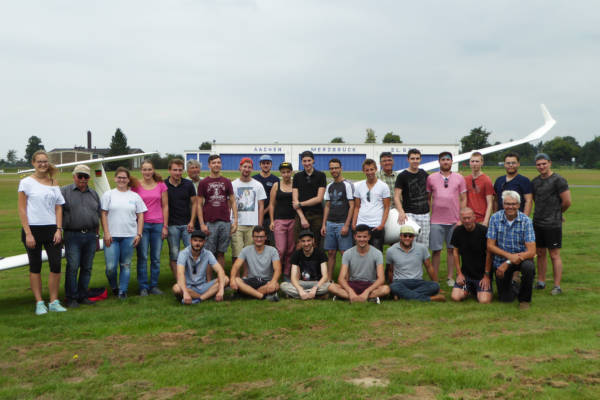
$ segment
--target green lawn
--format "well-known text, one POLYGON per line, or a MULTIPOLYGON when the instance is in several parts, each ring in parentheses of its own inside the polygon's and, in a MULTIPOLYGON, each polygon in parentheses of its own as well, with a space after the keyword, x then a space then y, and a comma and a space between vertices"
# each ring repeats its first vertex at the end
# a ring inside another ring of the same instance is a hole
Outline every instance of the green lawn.
MULTIPOLYGON (((170 295, 142 298, 135 296, 137 285, 133 271, 129 297, 125 303, 111 298, 92 307, 81 307, 63 314, 34 315, 34 301, 29 287, 27 267, 0 272, 0 398, 65 398, 145 398, 333 399, 524 398, 600 398, 600 279, 597 272, 599 226, 596 200, 600 202, 600 188, 572 188, 573 205, 565 217, 563 258, 565 266, 562 297, 551 297, 548 290, 534 293, 532 309, 521 313, 516 304, 479 305, 475 302, 432 304, 385 301, 380 305, 324 301, 308 302, 285 300, 278 303, 239 300, 185 307, 178 305, 170 295)), ((0 256, 23 253, 16 205, 18 176, 0 176, 0 256)), ((563 169, 557 171, 574 185, 599 184, 600 171, 563 169)), ((106 286, 103 255, 97 254, 91 286, 106 286)), ((161 289, 168 290, 173 281, 167 265, 167 245, 163 249, 161 289)), ((536 175, 534 168, 524 168, 523 173, 531 178, 536 175)), ((488 171, 493 178, 503 173, 502 169, 494 168, 488 171)), ((70 182, 66 173, 60 176, 61 185, 70 182)), ((361 179, 361 174, 347 173, 350 179, 361 179)), ((42 279, 46 282, 48 269, 45 265, 42 279)))

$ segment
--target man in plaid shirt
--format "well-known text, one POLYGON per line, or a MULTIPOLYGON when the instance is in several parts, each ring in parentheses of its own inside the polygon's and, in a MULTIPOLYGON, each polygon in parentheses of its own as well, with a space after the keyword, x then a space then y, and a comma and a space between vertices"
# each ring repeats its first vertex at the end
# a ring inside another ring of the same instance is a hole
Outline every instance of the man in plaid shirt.
POLYGON ((531 220, 523 213, 519 211, 520 195, 515 191, 509 190, 502 193, 503 209, 494 214, 490 219, 487 235, 487 247, 493 256, 493 266, 496 272, 496 280, 499 300, 503 302, 512 302, 517 296, 522 310, 530 307, 535 269, 533 258, 536 252, 535 236, 531 220), (521 284, 517 291, 512 284, 512 276, 515 271, 521 271, 521 284))

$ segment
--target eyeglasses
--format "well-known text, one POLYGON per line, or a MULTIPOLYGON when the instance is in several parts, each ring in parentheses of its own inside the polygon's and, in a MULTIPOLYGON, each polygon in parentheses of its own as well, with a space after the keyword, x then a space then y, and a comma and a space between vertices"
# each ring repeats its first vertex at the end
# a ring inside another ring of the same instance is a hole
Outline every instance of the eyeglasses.
POLYGON ((81 173, 79 173, 76 175, 78 179, 89 179, 89 175, 81 173))
POLYGON ((503 205, 509 207, 517 207, 521 204, 514 202, 516 203, 508 202, 504 202, 503 205))
POLYGON ((449 182, 449 181, 448 177, 444 177, 444 188, 448 188, 449 182))
POLYGON ((366 195, 366 198, 368 202, 371 202, 370 190, 369 190, 366 195))
POLYGON ((518 162, 514 161, 507 161, 503 164, 508 165, 517 165, 518 162))
POLYGON ((118 180, 126 180, 130 179, 126 176, 119 176, 115 178, 118 180))
POLYGON ((252 237, 254 237, 254 239, 265 239, 266 237, 266 235, 256 235, 252 237))

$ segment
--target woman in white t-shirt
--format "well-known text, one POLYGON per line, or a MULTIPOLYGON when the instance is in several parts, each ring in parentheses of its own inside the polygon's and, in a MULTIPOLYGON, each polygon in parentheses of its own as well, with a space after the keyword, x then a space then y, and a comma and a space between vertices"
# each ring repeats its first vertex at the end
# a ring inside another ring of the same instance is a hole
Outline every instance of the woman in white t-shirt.
POLYGON ((67 311, 60 303, 58 299, 61 272, 62 228, 62 209, 61 205, 65 203, 56 179, 54 179, 57 169, 49 162, 47 152, 40 150, 33 154, 32 161, 35 171, 32 175, 21 180, 18 189, 18 210, 22 228, 22 240, 25 245, 30 265, 30 285, 36 301, 36 307, 35 314, 40 315, 50 312, 62 312, 67 311), (48 257, 50 269, 48 281, 48 288, 50 296, 49 308, 47 308, 42 297, 41 267, 42 263, 42 245, 45 249, 48 257))
POLYGON ((114 295, 118 295, 119 299, 126 299, 130 276, 130 267, 134 248, 141 241, 144 224, 144 218, 143 214, 147 209, 141 197, 136 193, 130 190, 132 183, 129 170, 123 167, 118 167, 115 173, 116 188, 104 193, 101 200, 101 219, 104 235, 106 271, 106 275, 114 295), (117 280, 117 268, 120 264, 120 276, 117 280))

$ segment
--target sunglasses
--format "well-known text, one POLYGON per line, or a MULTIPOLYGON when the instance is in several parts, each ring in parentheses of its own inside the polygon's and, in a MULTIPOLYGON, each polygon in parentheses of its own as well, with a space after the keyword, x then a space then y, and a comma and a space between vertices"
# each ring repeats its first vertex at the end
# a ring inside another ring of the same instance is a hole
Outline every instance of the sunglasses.
POLYGON ((444 188, 448 188, 449 182, 449 181, 448 177, 444 177, 444 188))
POLYGON ((89 175, 83 173, 79 173, 76 175, 78 179, 89 179, 89 175))
POLYGON ((477 192, 477 188, 478 190, 476 183, 476 178, 472 178, 472 183, 473 191, 477 192))
POLYGON ((416 235, 410 234, 406 234, 405 233, 401 234, 402 237, 406 237, 411 238, 415 236, 416 235))
POLYGON ((370 190, 369 190, 366 195, 366 198, 368 202, 371 202, 371 199, 370 190))

